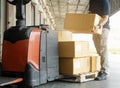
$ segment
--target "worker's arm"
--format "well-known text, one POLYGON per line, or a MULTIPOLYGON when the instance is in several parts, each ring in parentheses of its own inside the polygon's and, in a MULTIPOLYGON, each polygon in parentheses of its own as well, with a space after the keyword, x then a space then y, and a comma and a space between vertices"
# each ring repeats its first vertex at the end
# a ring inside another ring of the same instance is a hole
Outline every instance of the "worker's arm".
POLYGON ((105 25, 109 18, 109 15, 104 15, 100 20, 98 24, 99 25, 95 25, 94 28, 93 32, 95 33, 102 34, 103 25, 105 25))
POLYGON ((105 25, 108 20, 109 16, 110 15, 104 15, 100 21, 98 25, 102 25, 101 26, 105 25))
POLYGON ((100 28, 104 26, 102 25, 105 25, 108 20, 109 16, 110 15, 104 15, 99 22, 99 24, 95 26, 95 29, 99 29, 100 28))

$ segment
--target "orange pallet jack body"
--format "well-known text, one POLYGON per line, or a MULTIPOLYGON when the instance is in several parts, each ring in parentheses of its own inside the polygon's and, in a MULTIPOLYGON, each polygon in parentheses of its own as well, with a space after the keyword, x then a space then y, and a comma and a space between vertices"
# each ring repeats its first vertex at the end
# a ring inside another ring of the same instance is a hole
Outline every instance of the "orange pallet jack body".
POLYGON ((59 77, 58 66, 58 42, 57 33, 53 30, 50 29, 47 25, 33 26, 25 26, 25 19, 23 13, 24 5, 28 3, 31 0, 14 0, 10 2, 9 0, 8 1, 8 2, 14 5, 16 5, 16 17, 17 19, 16 24, 17 25, 10 28, 4 32, 3 46, 2 49, 2 61, 0 64, 0 87, 6 88, 6 86, 10 86, 15 85, 18 87, 25 88, 32 88, 38 86, 42 84, 47 83, 47 81, 52 81, 58 78, 59 77))

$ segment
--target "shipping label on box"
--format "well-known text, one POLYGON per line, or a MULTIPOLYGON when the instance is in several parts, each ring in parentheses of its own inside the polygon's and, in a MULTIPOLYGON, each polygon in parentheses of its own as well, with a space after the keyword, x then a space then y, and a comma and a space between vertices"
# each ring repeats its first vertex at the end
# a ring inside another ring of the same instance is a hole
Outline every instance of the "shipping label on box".
POLYGON ((93 33, 94 27, 96 24, 97 26, 101 18, 99 15, 95 14, 81 14, 71 13, 67 13, 64 21, 64 29, 68 30, 74 33, 91 33, 89 34, 93 33))
POLYGON ((59 42, 59 57, 80 57, 89 56, 89 42, 87 41, 62 41, 64 42, 59 42))

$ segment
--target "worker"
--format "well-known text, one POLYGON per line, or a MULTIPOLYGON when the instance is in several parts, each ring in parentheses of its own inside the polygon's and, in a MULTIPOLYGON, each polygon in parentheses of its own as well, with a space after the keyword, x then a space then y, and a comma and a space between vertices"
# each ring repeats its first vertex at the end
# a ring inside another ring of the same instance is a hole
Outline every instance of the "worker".
POLYGON ((101 35, 99 34, 93 34, 93 38, 94 44, 98 54, 101 56, 101 70, 98 74, 98 76, 94 79, 99 80, 104 80, 106 79, 109 72, 109 67, 108 58, 108 54, 107 45, 108 37, 110 29, 109 23, 110 7, 110 0, 90 0, 89 5, 89 11, 92 13, 97 14, 101 16, 101 18, 97 26, 95 26, 95 30, 100 29, 102 30, 102 34, 101 35))

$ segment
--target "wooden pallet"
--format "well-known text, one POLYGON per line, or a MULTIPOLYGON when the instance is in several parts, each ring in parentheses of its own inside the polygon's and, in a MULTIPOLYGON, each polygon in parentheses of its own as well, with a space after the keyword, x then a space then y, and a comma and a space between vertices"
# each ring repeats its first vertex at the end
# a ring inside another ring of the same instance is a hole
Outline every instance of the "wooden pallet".
POLYGON ((93 80, 97 77, 98 72, 89 72, 91 73, 80 74, 80 82, 85 82, 93 80))
POLYGON ((75 75, 69 76, 71 75, 61 75, 60 80, 59 78, 60 81, 73 82, 79 82, 80 83, 89 81, 94 80, 97 76, 98 72, 90 72, 88 73, 84 73, 79 75, 75 75))

